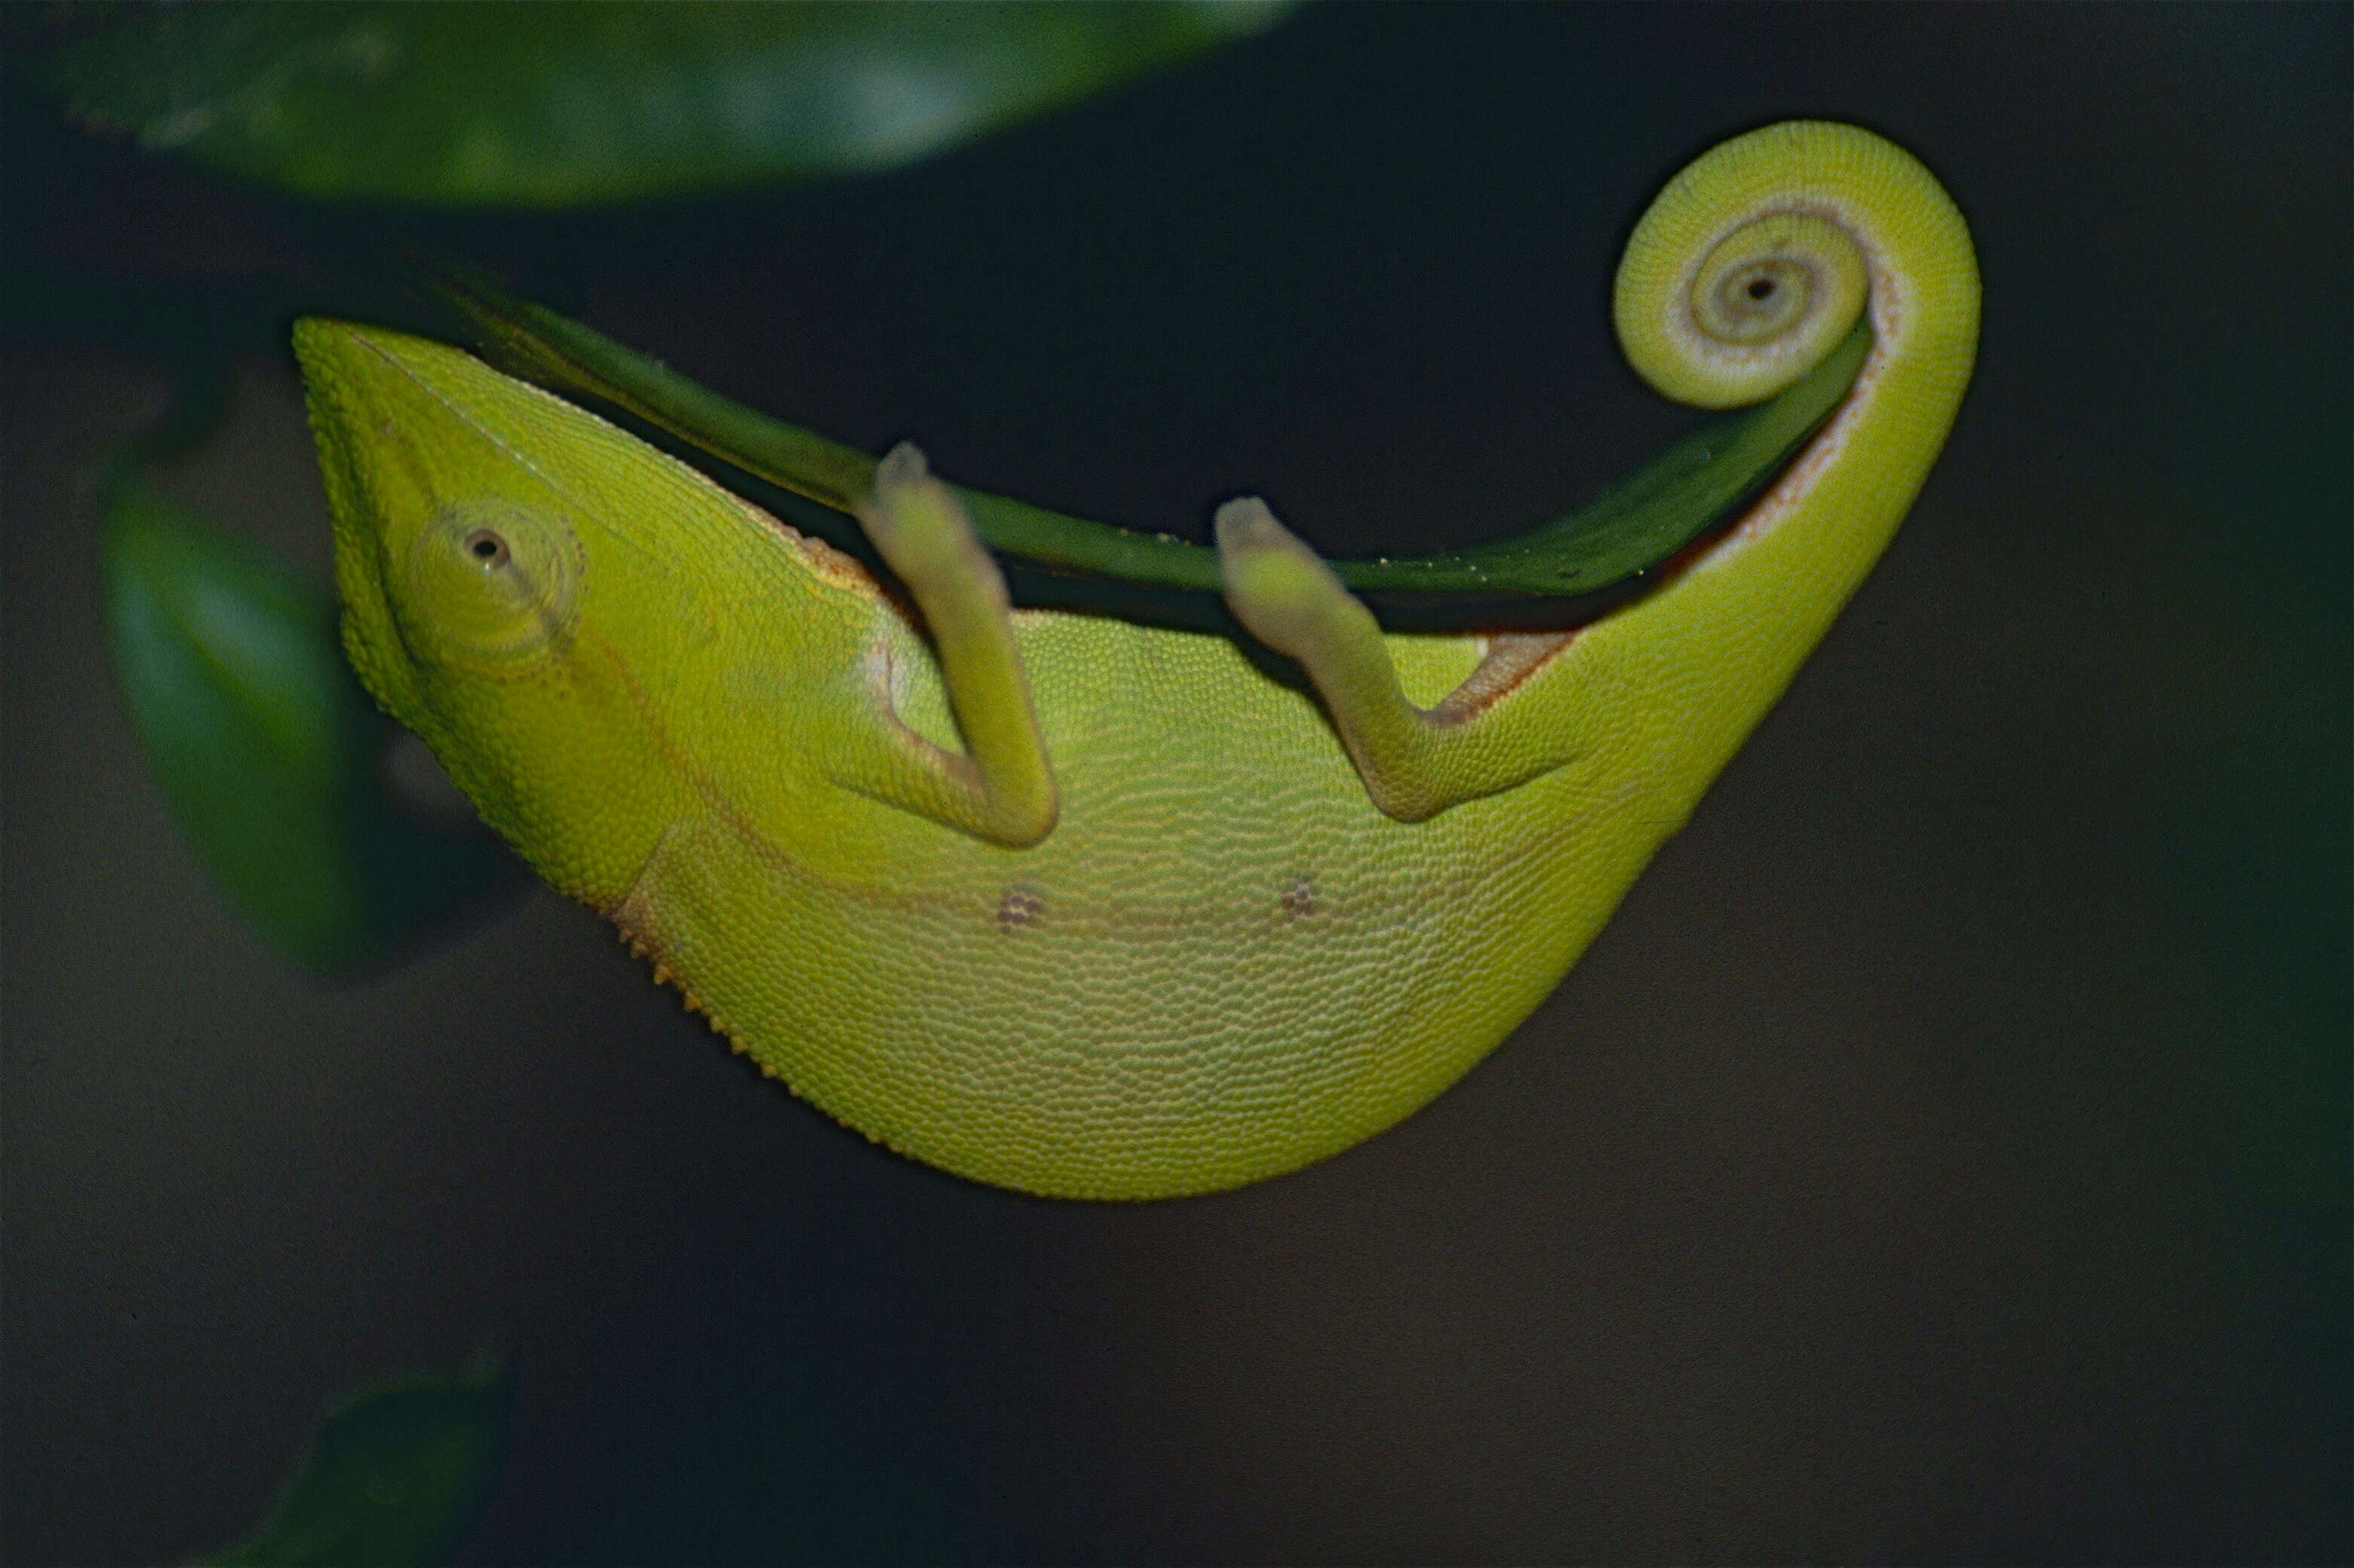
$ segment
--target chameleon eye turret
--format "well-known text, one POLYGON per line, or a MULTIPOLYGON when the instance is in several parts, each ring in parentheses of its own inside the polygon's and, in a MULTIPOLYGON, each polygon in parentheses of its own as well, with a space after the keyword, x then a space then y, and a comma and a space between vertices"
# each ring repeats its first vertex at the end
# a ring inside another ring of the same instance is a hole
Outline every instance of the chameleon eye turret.
POLYGON ((1214 590, 1245 630, 1229 636, 1046 609, 1017 610, 962 502, 907 447, 869 469, 832 449, 809 493, 871 471, 854 504, 896 583, 791 529, 594 416, 441 344, 315 320, 296 328, 336 531, 348 649, 377 699, 422 735, 489 820, 557 886, 599 909, 738 1049, 832 1117, 906 1154, 975 1180, 1053 1196, 1138 1199, 1215 1191, 1288 1171, 1369 1139, 1447 1088, 1549 993, 1793 675, 1887 544, 1936 457, 1971 374, 1979 291, 1968 233, 1936 181, 1903 151, 1851 126, 1791 122, 1729 141, 1673 178, 1635 229, 1615 286, 1615 321, 1630 363, 1662 395, 1708 408, 1753 405, 1868 351, 1835 409, 1753 502, 1632 597, 1573 631, 1396 636, 1260 502, 1221 507, 1214 590), (1271 679, 1269 650, 1306 679, 1271 679))
POLYGON ((492 501, 455 502, 438 507, 409 540, 399 563, 400 589, 392 598, 404 641, 422 657, 472 664, 485 673, 547 656, 560 647, 574 620, 582 570, 581 546, 559 514, 492 501))

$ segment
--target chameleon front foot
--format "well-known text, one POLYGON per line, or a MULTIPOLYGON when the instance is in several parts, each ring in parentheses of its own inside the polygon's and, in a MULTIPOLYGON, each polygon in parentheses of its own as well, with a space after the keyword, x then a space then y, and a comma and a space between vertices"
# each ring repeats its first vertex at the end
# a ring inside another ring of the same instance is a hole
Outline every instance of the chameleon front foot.
POLYGON ((1420 821, 1465 800, 1506 790, 1573 759, 1584 747, 1560 731, 1557 714, 1533 725, 1506 700, 1511 691, 1568 642, 1568 633, 1493 636, 1479 667, 1440 704, 1426 710, 1405 697, 1383 634, 1370 610, 1344 587, 1314 551, 1281 524, 1259 498, 1241 498, 1223 504, 1214 519, 1228 608, 1253 637, 1304 667, 1376 808, 1401 821, 1420 821))
POLYGON ((857 513, 869 537, 914 599, 936 648, 949 702, 967 750, 960 756, 901 729, 902 747, 885 766, 846 781, 863 791, 1007 848, 1023 848, 1044 839, 1057 817, 1057 792, 1035 717, 1030 687, 1012 628, 1010 602, 1002 575, 953 491, 931 475, 922 452, 911 442, 902 442, 883 458, 857 513))

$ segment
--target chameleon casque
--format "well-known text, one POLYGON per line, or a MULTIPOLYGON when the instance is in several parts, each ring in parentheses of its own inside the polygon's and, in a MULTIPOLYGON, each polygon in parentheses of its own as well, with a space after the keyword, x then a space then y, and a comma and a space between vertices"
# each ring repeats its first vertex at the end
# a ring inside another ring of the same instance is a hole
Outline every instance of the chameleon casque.
POLYGON ((294 329, 332 509, 348 655, 378 702, 425 739, 482 814, 550 883, 603 913, 743 1051, 832 1116, 903 1153, 977 1180, 1045 1195, 1139 1199, 1232 1188, 1354 1145, 1417 1109, 1497 1044, 1553 988, 1783 688, 1888 542, 1946 437, 1975 356, 1979 287, 1967 228, 1937 183, 1905 152, 1847 125, 1788 122, 1723 143, 1672 180, 1634 230, 1614 286, 1617 331, 1634 368, 1666 397, 1712 408, 1760 402, 1808 369, 1869 310, 1872 350, 1838 410, 1761 496, 1629 601, 1569 631, 1393 635, 1257 500, 1229 501, 1215 516, 1226 603, 1235 620, 1306 676, 1278 681, 1234 638, 1057 610, 1012 609, 998 566, 911 446, 885 458, 859 514, 906 594, 627 433, 454 349, 390 331, 309 318, 294 329))

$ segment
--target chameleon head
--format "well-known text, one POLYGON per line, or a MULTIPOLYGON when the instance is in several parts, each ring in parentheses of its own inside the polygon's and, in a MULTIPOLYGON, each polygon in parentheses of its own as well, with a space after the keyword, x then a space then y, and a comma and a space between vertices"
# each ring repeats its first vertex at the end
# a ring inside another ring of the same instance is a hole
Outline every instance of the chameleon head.
POLYGON ((668 817, 673 783, 651 761, 640 683, 661 675, 631 660, 638 649, 675 643, 633 634, 628 596, 599 579, 619 576, 643 549, 627 535, 629 515, 659 498, 620 496, 549 476, 598 472, 594 453, 564 450, 578 418, 540 428, 536 405, 467 355, 407 334, 315 318, 298 322, 293 335, 331 504, 346 652, 365 683, 388 713, 424 737, 486 819, 565 890, 599 905, 620 898, 668 817))

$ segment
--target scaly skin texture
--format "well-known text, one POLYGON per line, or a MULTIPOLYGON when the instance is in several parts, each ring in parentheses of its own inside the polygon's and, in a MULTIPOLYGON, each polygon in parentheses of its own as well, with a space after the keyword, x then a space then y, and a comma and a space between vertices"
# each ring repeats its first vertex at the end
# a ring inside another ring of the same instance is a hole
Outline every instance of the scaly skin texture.
POLYGON ((601 421, 449 348, 393 333, 312 319, 295 329, 335 521, 348 652, 378 700, 424 737, 483 813, 556 886, 601 910, 744 1051, 834 1117, 907 1154, 978 1180, 1050 1195, 1137 1199, 1227 1188, 1299 1167, 1377 1133, 1427 1101, 1501 1040, 1553 986, 1816 644, 1898 525, 1947 432, 1975 352, 1978 286, 1967 229, 1935 182, 1903 152, 1854 128, 1794 122, 1728 142, 1677 176, 1635 231, 1615 303, 1629 360, 1662 390, 1712 407, 1762 400, 1806 369, 1868 307, 1876 344, 1847 402, 1766 496, 1642 598, 1570 634, 1385 636, 1256 502, 1229 504, 1218 529, 1236 619, 1308 672, 1296 685, 1271 680, 1232 640, 1056 612, 1005 610, 998 574, 912 450, 885 463, 864 516, 915 603, 882 590, 864 570, 601 421))

